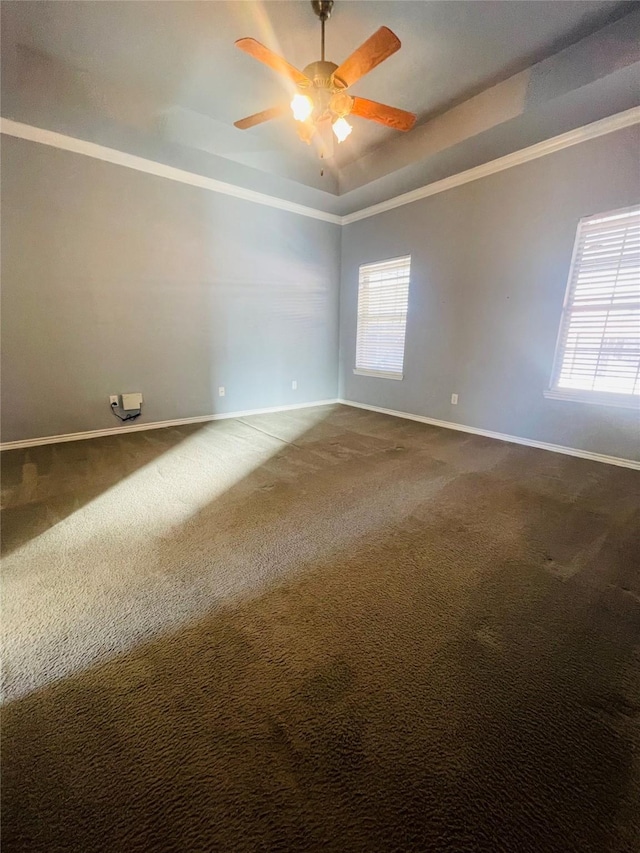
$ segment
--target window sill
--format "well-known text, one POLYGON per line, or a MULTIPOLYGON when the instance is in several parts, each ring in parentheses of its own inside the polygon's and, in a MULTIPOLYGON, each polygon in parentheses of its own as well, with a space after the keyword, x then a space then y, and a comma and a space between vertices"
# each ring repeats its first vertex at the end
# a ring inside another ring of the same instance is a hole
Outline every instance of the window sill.
POLYGON ((586 391, 574 389, 548 389, 544 391, 544 398, 597 405, 610 406, 640 410, 640 398, 635 395, 627 395, 604 392, 586 391))
POLYGON ((379 378, 398 380, 403 380, 403 374, 380 371, 368 370, 366 369, 354 368, 353 373, 357 375, 379 378))

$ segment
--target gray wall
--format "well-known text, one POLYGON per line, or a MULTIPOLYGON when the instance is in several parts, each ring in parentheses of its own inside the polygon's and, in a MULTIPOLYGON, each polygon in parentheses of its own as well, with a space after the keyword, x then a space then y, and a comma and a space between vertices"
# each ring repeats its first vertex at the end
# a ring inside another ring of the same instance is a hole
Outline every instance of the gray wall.
POLYGON ((2 395, 2 440, 7 441, 117 426, 108 404, 109 394, 141 390, 146 401, 140 423, 326 399, 336 397, 340 227, 170 181, 85 157, 5 136, 2 140, 2 395), (218 385, 226 386, 226 397, 217 397, 218 385), (294 378, 299 390, 290 389, 294 378))
MULTIPOLYGON (((336 396, 340 227, 242 201, 29 142, 2 137, 2 261, 2 439, 6 441, 117 426, 108 408, 108 394, 142 390, 145 422, 326 399, 336 396), (226 386, 226 397, 217 397, 218 385, 226 386)), ((640 201, 639 130, 632 127, 343 228, 342 283, 340 314, 340 395, 346 399, 506 433, 628 458, 640 458, 637 414, 631 410, 545 399, 577 221, 584 215, 640 201), (400 382, 353 375, 358 264, 411 253, 412 275, 404 379, 400 382), (449 404, 452 391, 461 395, 458 407, 449 404)))
POLYGON ((545 399, 577 224, 587 214, 623 207, 640 201, 640 131, 634 127, 582 144, 449 191, 344 227, 342 249, 340 396, 350 400, 518 436, 628 458, 640 459, 640 437, 637 410, 545 399), (406 254, 413 256, 403 381, 354 376, 358 265, 406 254), (450 405, 451 392, 459 393, 459 405, 450 405))

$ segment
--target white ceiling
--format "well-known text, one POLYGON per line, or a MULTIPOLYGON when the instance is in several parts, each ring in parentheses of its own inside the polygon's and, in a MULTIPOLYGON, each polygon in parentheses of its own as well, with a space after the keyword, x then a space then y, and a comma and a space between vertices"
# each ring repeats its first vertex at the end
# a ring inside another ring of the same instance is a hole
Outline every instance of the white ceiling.
MULTIPOLYGON (((315 153, 298 140, 290 118, 242 132, 233 127, 233 121, 291 97, 278 76, 234 47, 234 40, 247 35, 259 39, 300 68, 319 57, 319 25, 308 0, 208 2, 94 2, 67 0, 2 3, 4 102, 15 110, 28 99, 35 118, 39 109, 46 118, 66 107, 82 132, 82 109, 91 110, 93 125, 119 124, 182 149, 221 158, 229 164, 228 179, 233 181, 237 164, 337 193, 333 184, 320 181, 315 153), (72 78, 78 81, 84 95, 70 96, 72 78)), ((339 62, 381 25, 389 26, 402 39, 402 49, 354 86, 353 93, 417 112, 419 122, 552 54, 626 12, 634 4, 569 0, 546 2, 455 2, 370 2, 366 0, 337 0, 327 31, 327 58, 339 62)), ((341 146, 337 166, 348 164, 398 133, 360 119, 353 119, 354 134, 341 146)))

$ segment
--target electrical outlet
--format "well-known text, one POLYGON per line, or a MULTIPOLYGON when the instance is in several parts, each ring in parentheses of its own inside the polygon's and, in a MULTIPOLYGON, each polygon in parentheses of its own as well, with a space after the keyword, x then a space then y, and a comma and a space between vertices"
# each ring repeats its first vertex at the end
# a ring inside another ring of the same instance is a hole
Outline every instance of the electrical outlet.
POLYGON ((297 390, 297 380, 293 380, 292 383, 292 390, 297 390))
POLYGON ((457 405, 458 403, 458 394, 454 393, 451 396, 451 404, 453 405, 457 405))
POLYGON ((225 387, 223 386, 219 386, 218 391, 219 398, 220 397, 224 397, 225 395, 225 387))
POLYGON ((109 399, 110 405, 118 405, 118 395, 110 395, 109 399))

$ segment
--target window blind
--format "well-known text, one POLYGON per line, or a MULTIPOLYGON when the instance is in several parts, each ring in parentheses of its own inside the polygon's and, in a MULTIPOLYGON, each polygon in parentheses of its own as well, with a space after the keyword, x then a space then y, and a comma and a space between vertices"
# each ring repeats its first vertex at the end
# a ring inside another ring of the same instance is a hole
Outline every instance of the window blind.
POLYGON ((410 274, 410 256, 359 266, 359 277, 356 356, 355 373, 402 380, 410 274))
POLYGON ((640 392, 640 205, 635 207, 585 218, 579 223, 560 329, 551 386, 556 395, 595 401, 637 403, 640 392))

